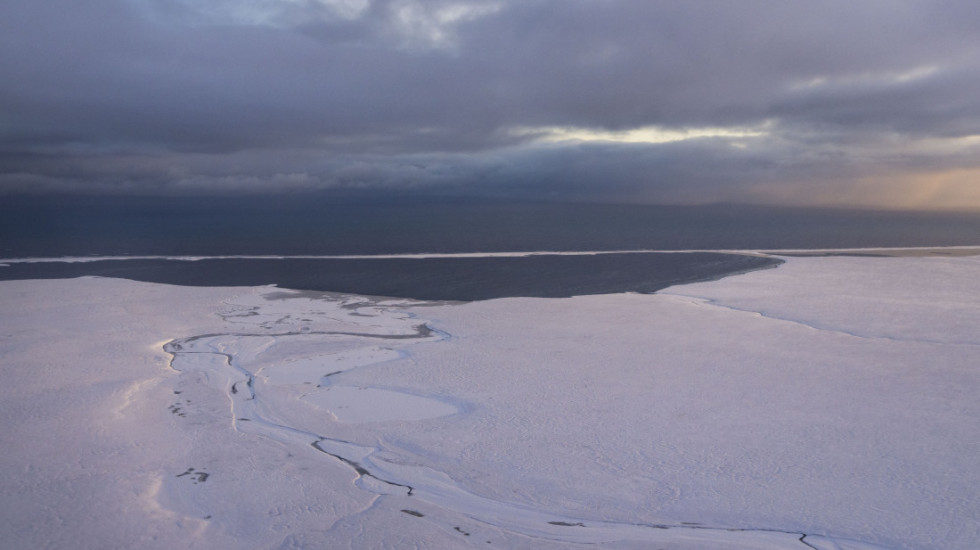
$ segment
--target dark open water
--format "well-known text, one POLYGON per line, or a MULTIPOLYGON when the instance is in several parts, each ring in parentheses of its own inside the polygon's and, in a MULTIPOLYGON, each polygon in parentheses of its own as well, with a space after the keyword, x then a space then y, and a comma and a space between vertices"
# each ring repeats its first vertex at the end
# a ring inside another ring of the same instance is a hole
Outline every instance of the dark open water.
MULTIPOLYGON (((439 253, 467 252, 820 248, 980 245, 980 215, 876 212, 725 206, 690 207, 404 200, 369 201, 309 196, 277 197, 199 197, 194 199, 105 197, 5 197, 0 204, 0 258, 126 255, 309 255, 439 253)), ((629 291, 650 292, 666 286, 771 265, 769 260, 732 255, 699 253, 695 254, 614 254, 595 256, 540 256, 521 258, 481 258, 358 260, 205 260, 196 262, 151 260, 104 261, 85 263, 13 264, 0 268, 0 280, 98 275, 188 285, 240 285, 277 284, 283 287, 429 299, 480 299, 507 296, 560 296, 629 291)))
POLYGON ((286 288, 434 300, 453 300, 466 301, 519 296, 550 297, 627 292, 653 292, 673 284, 713 278, 734 272, 756 269, 777 264, 774 260, 751 256, 707 253, 675 254, 641 253, 576 256, 494 257, 460 258, 339 260, 335 259, 271 259, 267 260, 215 259, 194 261, 124 260, 77 263, 36 263, 14 264, 0 270, 0 279, 28 279, 67 278, 94 275, 143 281, 196 286, 249 286, 273 284, 286 288))
POLYGON ((0 258, 43 256, 128 255, 318 255, 435 252, 558 251, 662 249, 829 248, 884 246, 925 246, 980 245, 980 214, 933 214, 725 206, 698 207, 400 200, 378 201, 333 200, 308 196, 278 197, 203 197, 194 199, 101 197, 64 197, 55 199, 0 197, 0 258))

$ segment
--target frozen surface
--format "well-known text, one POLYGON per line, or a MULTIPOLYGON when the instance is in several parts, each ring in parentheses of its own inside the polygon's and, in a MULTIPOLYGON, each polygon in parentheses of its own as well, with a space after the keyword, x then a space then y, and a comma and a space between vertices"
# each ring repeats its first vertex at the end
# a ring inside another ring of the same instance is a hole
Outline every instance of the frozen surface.
POLYGON ((0 433, 0 527, 10 547, 373 548, 570 548, 597 543, 609 548, 815 549, 973 549, 980 538, 980 399, 980 258, 819 258, 790 258, 782 267, 700 284, 674 287, 655 295, 612 295, 559 299, 505 299, 459 305, 292 292, 271 288, 188 288, 97 278, 0 282, 0 410, 6 421, 0 433))

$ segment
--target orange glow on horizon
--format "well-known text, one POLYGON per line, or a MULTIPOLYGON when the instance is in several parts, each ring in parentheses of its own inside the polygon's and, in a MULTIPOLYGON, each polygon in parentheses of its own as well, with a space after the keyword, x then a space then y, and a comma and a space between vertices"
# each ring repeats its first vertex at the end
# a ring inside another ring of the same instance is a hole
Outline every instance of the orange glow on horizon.
POLYGON ((830 181, 783 182, 756 185, 750 188, 751 202, 791 206, 810 206, 888 210, 955 211, 980 212, 980 168, 970 168, 910 174, 884 174, 848 180, 830 181))

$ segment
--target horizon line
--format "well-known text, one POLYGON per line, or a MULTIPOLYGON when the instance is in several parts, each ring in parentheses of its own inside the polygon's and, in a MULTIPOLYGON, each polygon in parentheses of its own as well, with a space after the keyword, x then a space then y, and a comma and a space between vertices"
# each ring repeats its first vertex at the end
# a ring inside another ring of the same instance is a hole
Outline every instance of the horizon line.
POLYGON ((84 263, 100 261, 141 260, 196 261, 222 259, 259 260, 321 259, 352 260, 483 258, 502 257, 569 256, 607 255, 616 254, 668 254, 711 253, 770 256, 810 254, 882 253, 910 251, 914 252, 945 251, 971 252, 980 255, 980 245, 893 247, 815 248, 771 249, 641 249, 575 251, 528 251, 429 253, 307 255, 131 255, 75 256, 0 258, 0 264, 47 263, 84 263))

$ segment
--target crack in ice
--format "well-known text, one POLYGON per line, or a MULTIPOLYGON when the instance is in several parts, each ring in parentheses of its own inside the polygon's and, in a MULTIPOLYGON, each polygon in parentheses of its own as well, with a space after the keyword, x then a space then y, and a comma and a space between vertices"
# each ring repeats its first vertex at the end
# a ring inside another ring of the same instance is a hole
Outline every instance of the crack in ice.
POLYGON ((697 306, 710 307, 757 316, 762 318, 800 326, 817 331, 851 337, 865 340, 940 345, 951 345, 969 347, 980 347, 980 344, 967 341, 950 341, 877 335, 864 334, 812 324, 801 320, 782 317, 763 311, 735 306, 722 303, 720 299, 716 299, 693 295, 665 292, 660 292, 661 295, 678 298, 697 306))

